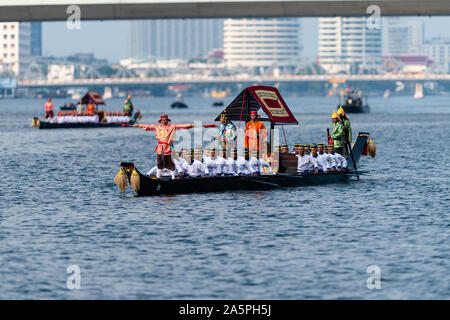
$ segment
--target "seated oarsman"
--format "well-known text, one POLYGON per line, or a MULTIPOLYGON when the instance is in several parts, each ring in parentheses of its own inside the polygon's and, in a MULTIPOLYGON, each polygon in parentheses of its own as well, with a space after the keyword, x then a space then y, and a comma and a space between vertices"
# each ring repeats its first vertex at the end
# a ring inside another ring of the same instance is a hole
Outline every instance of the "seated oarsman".
POLYGON ((335 145, 330 145, 329 144, 328 149, 329 154, 333 157, 337 167, 338 171, 343 171, 347 169, 347 161, 341 154, 337 153, 335 153, 334 146, 335 145))
POLYGON ((301 145, 302 144, 297 143, 295 144, 294 145, 294 146, 293 150, 296 155, 299 153, 298 150, 301 145))
MULTIPOLYGON (((328 147, 327 145, 323 145, 322 149, 323 151, 322 157, 327 161, 328 171, 336 171, 337 169, 336 163, 334 157, 328 153, 328 147)), ((318 148, 318 151, 320 155, 320 148, 318 148)))
POLYGON ((252 150, 249 159, 249 164, 252 169, 253 173, 253 175, 259 175, 263 173, 271 174, 272 172, 271 166, 263 159, 258 157, 258 153, 256 150, 252 150))
POLYGON ((223 173, 228 176, 238 176, 239 174, 237 164, 236 164, 238 156, 238 153, 236 149, 231 149, 230 147, 229 152, 229 154, 226 160, 225 164, 223 168, 223 173))
MULTIPOLYGON (((203 158, 202 160, 203 162, 204 163, 210 159, 210 152, 211 148, 207 147, 205 149, 204 147, 203 158)), ((199 149, 200 151, 199 147, 196 147, 197 152, 199 149)))
POLYGON ((221 176, 223 173, 223 166, 224 168, 226 162, 225 159, 220 156, 219 157, 216 153, 216 149, 214 148, 210 148, 209 155, 210 156, 205 159, 203 159, 203 163, 206 168, 208 172, 208 176, 212 177, 217 176, 221 176))
POLYGON ((236 159, 236 164, 239 176, 240 175, 252 175, 253 173, 253 171, 249 163, 249 153, 248 149, 245 149, 243 153, 244 153, 243 156, 238 156, 237 161, 236 159))
POLYGON ((217 163, 218 167, 219 170, 220 168, 220 175, 225 175, 225 170, 226 162, 225 155, 226 157, 226 152, 218 150, 214 150, 215 152, 214 157, 215 155, 215 162, 217 163))
POLYGON ((178 177, 182 177, 184 174, 184 170, 182 165, 185 161, 182 157, 182 151, 174 151, 172 154, 172 160, 175 166, 175 175, 178 177))
POLYGON ((185 175, 191 178, 194 178, 203 177, 207 171, 204 166, 202 162, 202 153, 201 151, 197 151, 191 150, 190 157, 190 159, 185 159, 188 163, 187 167, 185 171, 185 175))
POLYGON ((297 172, 299 174, 307 174, 311 172, 319 173, 319 170, 317 162, 317 161, 310 156, 305 153, 305 145, 301 145, 298 149, 298 156, 297 154, 298 159, 297 172))
POLYGON ((289 153, 289 148, 287 144, 282 144, 281 149, 281 153, 289 153))
POLYGON ((329 167, 328 155, 324 153, 324 144, 320 143, 318 144, 317 145, 317 152, 318 156, 324 164, 326 166, 327 170, 328 171, 332 170, 331 169, 330 165, 329 167))
POLYGON ((183 160, 182 162, 181 160, 181 165, 183 169, 184 174, 189 177, 189 170, 191 165, 194 158, 194 149, 189 149, 191 150, 183 150, 182 156, 183 160))
POLYGON ((308 155, 309 155, 311 150, 310 151, 310 146, 309 144, 305 144, 304 147, 304 153, 308 155))
POLYGON ((310 157, 316 160, 319 172, 327 172, 327 164, 324 159, 320 156, 319 155, 317 151, 317 147, 315 144, 311 144, 310 146, 311 152, 310 157))

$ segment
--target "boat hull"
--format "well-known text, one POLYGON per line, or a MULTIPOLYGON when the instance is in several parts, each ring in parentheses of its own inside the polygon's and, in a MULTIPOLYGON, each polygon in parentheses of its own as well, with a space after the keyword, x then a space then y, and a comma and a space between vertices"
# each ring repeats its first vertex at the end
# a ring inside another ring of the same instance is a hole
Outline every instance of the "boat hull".
POLYGON ((370 111, 370 107, 367 105, 358 106, 354 105, 342 105, 343 108, 345 113, 369 113, 370 111))
POLYGON ((145 196, 198 193, 234 191, 242 190, 257 191, 262 191, 275 189, 285 187, 294 187, 325 184, 341 182, 347 182, 350 177, 349 173, 343 172, 297 175, 282 174, 272 175, 248 176, 232 176, 205 178, 182 178, 173 180, 169 177, 165 177, 158 179, 144 175, 135 169, 132 164, 122 165, 122 166, 128 174, 128 179, 131 184, 131 176, 130 171, 135 170, 139 175, 140 185, 138 190, 134 190, 138 196, 145 196))
MULTIPOLYGON (((40 120, 35 118, 35 120, 38 120, 36 126, 40 129, 66 129, 87 128, 114 128, 123 127, 123 125, 116 123, 52 123, 40 120)), ((131 126, 136 123, 140 113, 136 112, 128 123, 124 123, 131 126)))

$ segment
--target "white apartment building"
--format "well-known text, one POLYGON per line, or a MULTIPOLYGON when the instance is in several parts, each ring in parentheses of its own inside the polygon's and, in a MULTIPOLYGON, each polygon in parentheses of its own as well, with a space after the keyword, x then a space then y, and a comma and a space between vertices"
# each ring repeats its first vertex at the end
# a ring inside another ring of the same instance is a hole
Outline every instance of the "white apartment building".
POLYGON ((450 73, 450 38, 434 38, 424 42, 423 48, 423 52, 425 56, 432 60, 432 71, 435 73, 446 73, 446 74, 450 73))
POLYGON ((301 31, 301 25, 299 19, 295 18, 257 18, 245 19, 226 19, 224 22, 224 57, 229 68, 242 67, 259 68, 268 68, 272 67, 283 68, 295 67, 299 64, 300 54, 302 48, 300 39, 301 31))
POLYGON ((24 74, 30 62, 30 23, 8 22, 0 22, 0 72, 7 70, 12 71, 16 76, 20 76, 24 74))
POLYGON ((424 23, 420 18, 390 17, 386 17, 383 22, 383 36, 385 40, 385 47, 383 51, 385 55, 422 55, 422 49, 424 29, 424 23))
POLYGON ((367 24, 366 17, 329 17, 325 18, 319 18, 319 43, 318 64, 329 73, 368 73, 379 72, 381 69, 382 49, 381 36, 381 29, 368 29, 367 24))

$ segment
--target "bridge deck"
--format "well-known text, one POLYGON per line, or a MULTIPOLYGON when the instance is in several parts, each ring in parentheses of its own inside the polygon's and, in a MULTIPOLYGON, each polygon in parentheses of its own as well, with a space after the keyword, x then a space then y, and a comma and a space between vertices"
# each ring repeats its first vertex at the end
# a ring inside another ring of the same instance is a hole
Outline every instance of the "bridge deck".
POLYGON ((413 16, 418 15, 450 15, 450 0, 376 0, 371 1, 355 0, 281 0, 277 1, 271 0, 187 0, 49 0, 45 1, 37 0, 21 0, 18 6, 18 1, 0 0, 0 21, 41 21, 66 20, 69 15, 66 11, 68 6, 75 4, 81 8, 81 20, 116 19, 184 18, 247 17, 267 17, 271 16, 282 17, 345 16, 364 16, 368 6, 376 4, 380 7, 382 16, 395 15, 413 16))

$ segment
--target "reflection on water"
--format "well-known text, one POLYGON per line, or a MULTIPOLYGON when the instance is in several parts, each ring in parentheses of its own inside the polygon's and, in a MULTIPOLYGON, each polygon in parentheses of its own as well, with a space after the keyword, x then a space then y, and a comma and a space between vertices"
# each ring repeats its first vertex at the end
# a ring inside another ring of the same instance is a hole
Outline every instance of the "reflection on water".
MULTIPOLYGON (((421 101, 398 97, 387 100, 369 99, 373 113, 365 115, 350 115, 354 132, 369 131, 379 150, 375 159, 362 158, 359 169, 369 172, 357 182, 258 192, 234 192, 137 198, 130 191, 125 195, 120 194, 113 181, 121 161, 133 161, 143 171, 155 165, 153 134, 130 128, 79 130, 37 130, 30 127, 31 118, 42 111, 44 101, 26 100, 0 100, 0 159, 3 166, 0 172, 1 189, 0 272, 2 276, 0 298, 112 299, 116 298, 161 299, 167 298, 290 299, 313 298, 447 298, 449 294, 449 235, 450 222, 448 208, 450 197, 450 147, 447 142, 450 123, 450 111, 446 97, 428 97, 421 101), (377 265, 381 268, 382 290, 368 290, 366 285, 368 265, 377 265), (81 290, 70 291, 66 287, 68 265, 78 265, 81 270, 81 290)), ((301 125, 285 127, 289 144, 325 142, 334 98, 285 98, 301 125)), ((208 124, 222 109, 210 107, 211 100, 185 98, 190 110, 169 110, 170 98, 156 99, 134 99, 135 106, 144 112, 143 122, 154 122, 162 112, 168 112, 174 122, 201 120, 208 124)), ((122 101, 106 101, 117 110, 122 101)))

